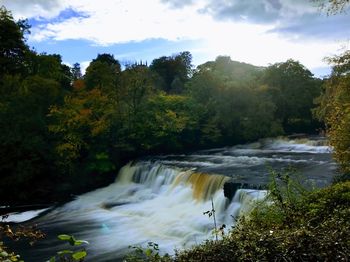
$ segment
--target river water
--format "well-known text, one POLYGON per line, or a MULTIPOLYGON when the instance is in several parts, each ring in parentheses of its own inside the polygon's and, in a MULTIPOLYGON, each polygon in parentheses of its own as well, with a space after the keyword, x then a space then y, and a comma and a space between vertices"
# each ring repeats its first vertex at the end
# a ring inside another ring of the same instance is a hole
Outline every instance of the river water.
POLYGON ((162 156, 142 159, 128 164, 122 168, 114 183, 106 187, 87 193, 64 205, 47 210, 11 215, 8 220, 19 221, 35 216, 24 224, 35 224, 48 235, 46 239, 31 247, 22 246, 19 252, 26 261, 45 261, 57 251, 68 248, 56 239, 58 234, 72 234, 77 238, 89 241, 87 261, 120 261, 130 245, 146 245, 149 241, 158 243, 162 253, 174 253, 174 249, 182 249, 200 243, 206 239, 213 239, 213 220, 203 213, 210 210, 213 201, 218 226, 225 224, 229 228, 234 225, 234 218, 247 211, 255 200, 264 198, 266 191, 253 189, 268 182, 270 178, 270 169, 279 170, 289 167, 295 168, 304 182, 319 187, 325 186, 331 182, 336 166, 331 158, 330 149, 325 144, 325 140, 319 138, 297 139, 293 140, 280 138, 278 139, 265 139, 255 143, 196 152, 191 154, 162 156), (236 191, 232 200, 224 197, 223 186, 228 181, 245 184, 245 188, 236 191), (246 187, 252 185, 252 190, 246 187))

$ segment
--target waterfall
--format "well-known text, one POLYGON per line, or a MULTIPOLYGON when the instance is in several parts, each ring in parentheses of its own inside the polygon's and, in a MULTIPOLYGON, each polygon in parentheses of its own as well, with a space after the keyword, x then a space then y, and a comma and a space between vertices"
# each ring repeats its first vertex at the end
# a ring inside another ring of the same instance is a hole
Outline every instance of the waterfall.
POLYGON ((76 200, 59 207, 35 221, 42 227, 59 227, 63 230, 72 229, 79 238, 88 240, 91 244, 89 254, 92 261, 98 261, 100 256, 113 258, 119 252, 126 252, 128 245, 145 244, 150 241, 158 243, 162 252, 174 253, 174 248, 185 248, 198 244, 207 239, 213 239, 213 220, 202 213, 211 209, 211 199, 214 204, 218 226, 225 224, 229 229, 234 223, 234 217, 238 216, 250 208, 254 200, 264 197, 264 193, 256 194, 257 190, 239 189, 232 201, 224 197, 223 184, 231 178, 221 175, 199 173, 192 169, 185 169, 168 166, 158 162, 146 161, 141 161, 134 164, 129 163, 121 169, 114 184, 80 196, 76 200))
MULTIPOLYGON (((212 209, 211 200, 214 204, 215 212, 218 227, 225 223, 227 229, 234 225, 237 218, 251 210, 257 200, 265 198, 267 192, 263 190, 254 190, 257 186, 267 184, 269 178, 267 166, 277 170, 291 165, 296 166, 309 180, 320 186, 328 184, 336 167, 331 158, 330 149, 324 141, 299 139, 290 140, 280 138, 262 140, 251 144, 201 151, 192 154, 160 156, 149 160, 142 160, 124 165, 113 184, 79 196, 74 200, 59 207, 53 207, 32 220, 40 228, 49 233, 45 241, 34 249, 28 248, 27 258, 21 249, 25 261, 44 261, 57 251, 67 248, 62 242, 58 241, 56 235, 64 233, 89 241, 87 261, 118 261, 129 250, 127 246, 140 245, 146 246, 149 241, 158 243, 161 253, 173 253, 175 249, 187 248, 200 243, 207 239, 213 239, 213 218, 202 214, 212 209), (224 184, 229 190, 228 199, 224 195, 224 184)), ((41 212, 22 214, 26 218, 41 212)), ((9 220, 20 217, 10 216, 9 220)))

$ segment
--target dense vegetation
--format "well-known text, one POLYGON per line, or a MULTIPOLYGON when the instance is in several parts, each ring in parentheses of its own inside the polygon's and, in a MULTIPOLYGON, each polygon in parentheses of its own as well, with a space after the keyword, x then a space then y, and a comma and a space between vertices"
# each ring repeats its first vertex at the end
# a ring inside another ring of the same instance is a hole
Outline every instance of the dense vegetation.
MULTIPOLYGON (((207 62, 194 70, 191 64, 191 54, 187 52, 155 59, 150 66, 135 63, 122 68, 119 62, 110 54, 98 54, 82 76, 78 63, 72 69, 63 64, 59 55, 38 54, 26 45, 25 36, 30 28, 25 21, 15 21, 7 10, 2 8, 0 12, 0 121, 2 126, 0 156, 0 200, 7 203, 51 201, 74 192, 80 192, 107 182, 114 177, 115 172, 123 161, 140 155, 185 150, 238 143, 263 137, 296 132, 314 132, 321 124, 312 118, 311 110, 324 123, 335 158, 339 163, 345 179, 350 170, 350 55, 349 51, 329 59, 334 65, 332 75, 323 82, 313 77, 309 70, 296 61, 290 60, 263 68, 233 61, 228 57, 218 57, 215 61, 207 62), (318 107, 314 108, 313 100, 317 97, 318 107)), ((270 197, 247 217, 241 219, 235 228, 220 241, 208 241, 190 250, 179 252, 173 257, 157 255, 158 246, 154 244, 145 252, 141 250, 131 261, 348 261, 350 251, 350 182, 339 182, 327 188, 311 192, 303 190, 288 177, 280 175, 270 189, 270 197)), ((349 0, 319 1, 330 7, 330 13, 343 9, 349 0)), ((1 228, 1 232, 17 237, 9 228, 1 228)), ((0 253, 4 254, 3 246, 0 242, 0 253)), ((4 252, 10 258, 16 254, 4 252)), ((20 231, 18 235, 28 235, 20 231)))
POLYGON ((339 183, 326 188, 311 192, 305 190, 287 176, 280 174, 271 187, 269 197, 258 205, 248 217, 244 217, 239 220, 237 226, 232 229, 229 234, 222 237, 219 241, 209 240, 188 250, 179 251, 173 256, 161 256, 153 245, 144 250, 137 249, 126 257, 127 262, 143 261, 156 262, 196 262, 255 261, 348 261, 350 252, 350 223, 348 218, 350 214, 350 182, 339 183))
POLYGON ((214 146, 229 145, 265 137, 298 132, 314 132, 320 124, 312 118, 311 110, 314 106, 313 101, 321 92, 321 80, 314 78, 310 71, 298 62, 291 60, 264 68, 234 61, 229 57, 223 56, 194 68, 191 63, 193 56, 188 52, 157 58, 149 66, 142 64, 132 64, 122 67, 112 54, 98 54, 82 75, 78 63, 71 68, 62 63, 60 55, 39 54, 29 48, 24 39, 30 28, 26 21, 15 21, 8 10, 0 8, 0 121, 2 129, 0 136, 0 196, 2 203, 47 202, 63 199, 73 193, 79 193, 112 181, 116 172, 123 162, 141 155, 190 150, 214 146))
MULTIPOLYGON (((248 216, 241 218, 233 229, 220 241, 208 241, 191 249, 176 253, 174 257, 160 256, 156 250, 149 249, 145 251, 132 254, 127 257, 127 261, 268 261, 348 261, 350 252, 350 225, 349 221, 350 211, 350 184, 349 180, 350 162, 350 51, 346 50, 343 54, 328 59, 333 65, 332 73, 322 86, 322 94, 317 99, 318 107, 313 111, 318 118, 325 123, 326 133, 333 150, 335 159, 340 165, 340 175, 330 187, 309 192, 294 182, 289 173, 285 175, 278 174, 271 186, 268 198, 263 202, 258 204, 248 216)), ((318 2, 331 13, 343 11, 349 0, 330 0, 318 2)))

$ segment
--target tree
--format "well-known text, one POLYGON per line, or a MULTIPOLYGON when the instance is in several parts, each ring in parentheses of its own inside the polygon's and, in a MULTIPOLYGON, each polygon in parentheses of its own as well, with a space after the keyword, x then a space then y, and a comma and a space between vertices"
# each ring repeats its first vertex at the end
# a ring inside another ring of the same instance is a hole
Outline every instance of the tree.
POLYGON ((24 35, 29 32, 29 26, 26 20, 20 20, 15 22, 10 12, 6 10, 6 8, 2 6, 0 9, 0 77, 7 73, 13 74, 16 73, 23 73, 24 69, 24 62, 25 56, 29 49, 24 40, 24 35))
POLYGON ((187 92, 199 109, 194 111, 200 112, 198 119, 200 134, 200 143, 204 145, 216 145, 220 144, 225 145, 248 141, 267 136, 281 134, 280 124, 274 119, 274 115, 276 107, 263 89, 259 90, 257 78, 261 73, 261 68, 246 64, 232 61, 230 57, 218 57, 215 61, 211 61, 199 66, 195 74, 187 86, 187 92))
POLYGON ((267 85, 268 87, 267 91, 276 107, 276 118, 281 121, 284 129, 287 133, 296 132, 312 132, 318 127, 318 123, 313 120, 312 113, 311 111, 314 107, 314 99, 320 95, 321 89, 321 81, 313 77, 312 73, 297 61, 292 60, 288 60, 282 63, 277 63, 268 67, 265 71, 261 81, 263 85, 267 85))
POLYGON ((312 1, 317 3, 320 7, 321 9, 328 10, 326 11, 330 14, 335 14, 339 12, 344 12, 347 6, 349 5, 350 1, 350 0, 312 0, 312 1))
POLYGON ((87 66, 86 72, 84 78, 86 86, 89 89, 98 88, 105 91, 110 92, 115 88, 116 84, 117 78, 121 71, 121 67, 119 61, 115 59, 113 55, 107 54, 99 54, 95 60, 94 58, 88 67, 87 66))
POLYGON ((51 79, 56 81, 60 84, 63 89, 69 90, 72 82, 73 78, 70 68, 67 65, 63 64, 61 56, 57 54, 51 54, 49 55, 45 53, 39 54, 35 52, 31 51, 27 53, 25 61, 26 61, 26 75, 28 76, 37 75, 47 79, 51 79))
POLYGON ((349 89, 350 83, 350 51, 348 50, 341 55, 328 59, 333 65, 333 70, 329 79, 325 82, 324 91, 318 100, 319 104, 316 114, 320 120, 324 120, 326 125, 327 134, 330 144, 333 148, 333 155, 334 157, 340 165, 343 172, 350 173, 350 93, 349 89))
POLYGON ((82 78, 81 68, 79 63, 74 63, 73 67, 71 69, 72 76, 74 81, 82 78))
POLYGON ((152 96, 155 91, 154 84, 154 76, 147 66, 143 65, 135 65, 130 66, 122 72, 118 81, 116 100, 118 105, 116 109, 115 118, 113 122, 113 129, 116 136, 116 145, 120 150, 133 151, 141 145, 142 141, 140 134, 139 126, 138 122, 142 122, 144 117, 145 107, 150 96, 152 96))
POLYGON ((106 94, 105 96, 100 89, 96 88, 89 90, 80 85, 80 81, 76 81, 73 92, 65 96, 63 106, 51 106, 49 116, 50 118, 49 131, 57 136, 55 148, 57 155, 58 164, 65 170, 74 175, 80 167, 80 164, 85 164, 84 168, 89 165, 94 164, 90 161, 100 161, 99 156, 105 155, 108 150, 108 136, 111 125, 111 116, 113 112, 113 103, 106 94))
MULTIPOLYGON (((196 119, 191 110, 191 105, 188 97, 179 95, 168 95, 163 92, 151 97, 148 102, 142 123, 141 129, 143 134, 143 141, 142 141, 144 148, 164 152, 172 151, 180 149, 186 144, 186 136, 196 127, 196 119)), ((193 141, 187 141, 188 142, 193 143, 193 141)))
POLYGON ((47 129, 47 115, 49 106, 56 103, 60 93, 60 86, 56 81, 38 76, 32 76, 21 80, 19 76, 13 76, 7 75, 0 80, 0 123, 2 130, 0 137, 0 172, 1 176, 0 183, 0 196, 3 201, 20 201, 25 202, 33 198, 40 199, 46 190, 51 190, 47 187, 42 189, 41 185, 48 181, 53 181, 53 177, 56 172, 52 160, 53 153, 52 148, 52 141, 47 129), (37 186, 33 187, 34 182, 37 186))
POLYGON ((159 78, 158 87, 162 90, 168 93, 181 93, 183 90, 185 84, 189 79, 192 75, 192 66, 191 64, 192 60, 192 56, 189 52, 185 51, 173 56, 168 57, 164 56, 153 60, 150 66, 150 69, 158 74, 159 78))

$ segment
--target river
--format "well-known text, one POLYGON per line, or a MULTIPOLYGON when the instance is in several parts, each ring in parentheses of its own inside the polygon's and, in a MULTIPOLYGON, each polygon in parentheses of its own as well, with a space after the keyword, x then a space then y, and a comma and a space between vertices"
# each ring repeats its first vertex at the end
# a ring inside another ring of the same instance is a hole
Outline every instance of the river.
POLYGON ((37 243, 34 247, 22 246, 20 252, 25 261, 45 261, 58 250, 68 248, 56 239, 58 234, 72 234, 77 238, 89 241, 87 261, 119 261, 128 250, 129 245, 145 245, 150 241, 158 243, 162 253, 173 253, 175 248, 182 249, 200 243, 206 239, 213 239, 213 220, 203 213, 211 209, 211 198, 214 205, 218 225, 226 224, 228 228, 234 225, 234 218, 247 211, 255 200, 264 198, 267 192, 256 187, 267 184, 270 178, 269 170, 280 170, 291 166, 295 168, 304 182, 319 187, 325 186, 331 182, 336 166, 331 157, 330 150, 325 144, 326 140, 317 137, 305 139, 290 139, 282 138, 261 140, 255 143, 195 152, 190 154, 171 155, 140 159, 123 167, 112 185, 78 196, 74 200, 59 207, 16 214, 12 214, 8 219, 14 221, 30 220, 23 224, 35 224, 48 235, 45 240, 37 243), (226 182, 244 185, 244 189, 238 189, 230 200, 224 196, 223 187, 226 182))

